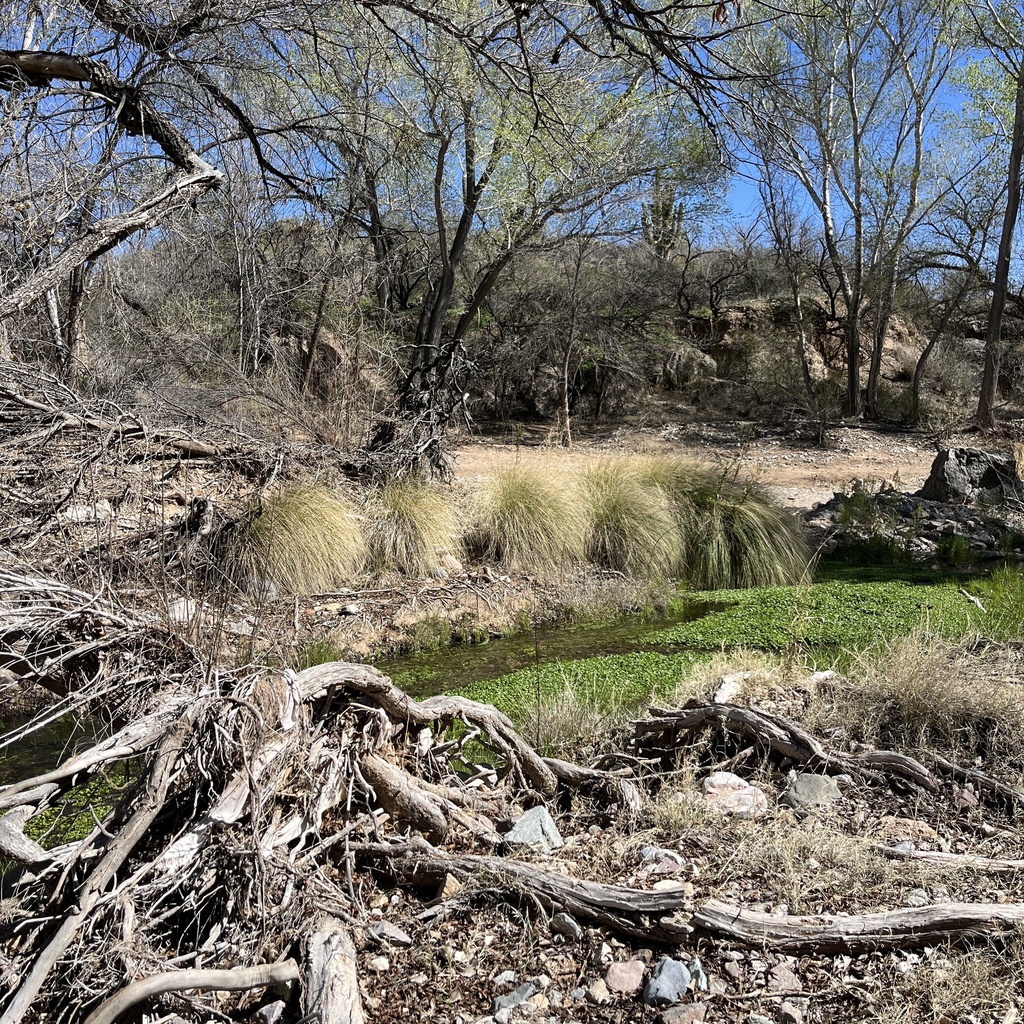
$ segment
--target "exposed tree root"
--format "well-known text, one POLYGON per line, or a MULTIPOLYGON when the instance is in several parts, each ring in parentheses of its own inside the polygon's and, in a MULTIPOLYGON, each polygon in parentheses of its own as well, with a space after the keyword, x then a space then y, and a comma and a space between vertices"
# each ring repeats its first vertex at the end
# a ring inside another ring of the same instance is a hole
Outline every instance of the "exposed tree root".
MULTIPOLYGON (((132 619, 105 598, 5 570, 7 624, 0 630, 0 655, 9 669, 52 688, 84 716, 119 702, 109 736, 50 771, 0 787, 0 854, 17 864, 0 879, 0 1024, 36 1019, 103 1024, 129 1011, 174 1009, 199 1018, 205 996, 178 997, 185 988, 237 991, 250 1012, 271 983, 290 985, 290 1013, 331 1022, 362 1022, 351 927, 367 919, 356 874, 370 868, 409 884, 436 884, 446 875, 462 876, 467 886, 567 912, 611 932, 672 946, 699 937, 785 951, 855 952, 1002 936, 1024 922, 1021 905, 949 904, 849 917, 770 915, 713 901, 696 908, 679 894, 599 884, 492 854, 501 838, 494 823, 524 807, 585 791, 627 816, 643 808, 642 785, 677 763, 680 750, 699 728, 726 729, 790 762, 858 773, 867 781, 893 777, 934 790, 938 776, 919 761, 895 752, 840 756, 798 726, 754 709, 721 704, 692 705, 636 723, 634 750, 604 762, 628 766, 609 771, 540 756, 497 709, 452 695, 415 701, 373 667, 338 662, 294 672, 219 671, 156 624, 132 619), (24 834, 26 823, 104 767, 131 759, 136 780, 83 838, 49 850, 24 834)), ((957 766, 933 759, 936 772, 957 776, 957 766)), ((980 867, 1008 871, 1015 861, 980 867)))
MULTIPOLYGON (((754 741, 755 745, 777 756, 806 767, 834 773, 847 773, 869 779, 894 778, 932 792, 939 789, 941 779, 920 760, 900 752, 885 750, 847 754, 831 751, 798 725, 782 717, 755 708, 694 700, 679 710, 651 709, 651 717, 634 723, 634 745, 638 754, 655 759, 669 768, 689 735, 707 728, 716 727, 754 741)), ((1024 789, 1001 782, 976 769, 964 768, 932 751, 918 755, 931 762, 942 775, 961 781, 970 781, 982 791, 1019 808, 1024 808, 1024 789)))

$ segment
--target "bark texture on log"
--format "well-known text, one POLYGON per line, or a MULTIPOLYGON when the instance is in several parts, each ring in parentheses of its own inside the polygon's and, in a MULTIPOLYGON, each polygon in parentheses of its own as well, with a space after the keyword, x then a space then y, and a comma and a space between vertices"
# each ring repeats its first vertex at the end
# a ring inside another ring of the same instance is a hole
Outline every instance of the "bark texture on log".
POLYGON ((356 964, 356 952, 350 931, 339 920, 325 914, 315 924, 306 948, 303 1009, 309 1020, 317 1020, 325 1024, 364 1024, 365 1019, 359 991, 356 964))

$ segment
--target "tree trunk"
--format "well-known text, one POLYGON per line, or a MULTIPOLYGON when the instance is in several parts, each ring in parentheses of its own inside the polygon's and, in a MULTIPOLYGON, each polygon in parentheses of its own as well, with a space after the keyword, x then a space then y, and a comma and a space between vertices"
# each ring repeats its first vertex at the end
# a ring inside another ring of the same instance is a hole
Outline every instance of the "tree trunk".
POLYGON ((1007 178, 1007 203, 1004 215, 992 292, 992 300, 986 332, 983 375, 975 417, 976 424, 985 429, 992 429, 996 426, 995 413, 1001 352, 1001 328, 1007 293, 1013 242, 1021 202, 1021 166, 1024 155, 1024 61, 1020 62, 1017 75, 1012 141, 1007 178))

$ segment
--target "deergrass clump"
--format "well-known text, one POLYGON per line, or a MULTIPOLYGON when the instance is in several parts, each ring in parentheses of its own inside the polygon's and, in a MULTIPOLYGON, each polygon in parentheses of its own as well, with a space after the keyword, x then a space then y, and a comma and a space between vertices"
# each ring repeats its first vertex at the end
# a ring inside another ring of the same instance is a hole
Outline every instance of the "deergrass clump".
POLYGON ((587 469, 581 474, 580 483, 589 516, 587 554, 591 561, 606 568, 632 575, 665 578, 676 574, 682 562, 681 538, 668 495, 661 487, 646 482, 638 464, 628 460, 606 460, 587 469))
POLYGON ((289 593, 301 594, 332 590, 364 572, 367 559, 367 547, 355 507, 340 494, 320 487, 297 487, 282 490, 268 500, 249 522, 241 545, 236 554, 236 572, 255 580, 260 588, 266 580, 289 593))
POLYGON ((807 581, 812 555, 797 519, 751 485, 734 486, 731 493, 721 494, 715 503, 708 502, 706 515, 701 517, 702 529, 698 529, 694 555, 689 564, 687 577, 695 586, 708 590, 721 585, 714 578, 728 566, 730 587, 778 587, 807 581))
POLYGON ((460 532, 457 514, 449 494, 415 481, 401 480, 385 484, 375 489, 367 500, 367 511, 370 553, 372 565, 376 571, 396 570, 410 576, 422 576, 438 566, 442 556, 453 553, 460 545, 460 532))
POLYGON ((540 569, 567 565, 581 560, 584 554, 585 522, 578 497, 572 487, 566 487, 565 479, 535 467, 516 465, 497 469, 485 486, 479 500, 470 545, 476 555, 484 560, 527 569, 540 569))
POLYGON ((792 584, 805 581, 812 556, 796 518, 780 506, 760 487, 683 458, 666 456, 648 458, 638 465, 642 478, 667 496, 679 535, 680 563, 676 572, 694 589, 709 590, 792 584))

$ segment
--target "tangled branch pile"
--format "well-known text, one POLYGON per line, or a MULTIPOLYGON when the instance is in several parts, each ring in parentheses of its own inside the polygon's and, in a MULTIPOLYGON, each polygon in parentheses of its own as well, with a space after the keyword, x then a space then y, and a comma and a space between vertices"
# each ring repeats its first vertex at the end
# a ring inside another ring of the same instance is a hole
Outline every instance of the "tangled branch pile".
MULTIPOLYGON (((854 917, 800 918, 760 913, 710 900, 690 913, 681 895, 602 885, 545 870, 532 861, 495 856, 503 841, 494 824, 526 805, 570 800, 583 789, 610 813, 637 814, 643 803, 639 776, 540 757, 496 709, 451 695, 415 702, 372 667, 334 662, 297 673, 219 670, 153 625, 129 621, 107 602, 49 581, 8 571, 0 652, 8 669, 75 702, 79 715, 107 715, 110 735, 50 771, 0 787, 0 854, 10 862, 0 884, 1 1023, 33 1020, 111 1022, 133 1006, 174 1011, 188 1020, 206 1020, 211 1009, 246 1017, 266 1002, 283 999, 288 1019, 362 1020, 352 930, 368 920, 360 881, 370 869, 419 888, 453 874, 498 897, 526 891, 542 908, 566 910, 608 931, 672 945, 702 936, 770 948, 864 951, 1011 931, 1024 920, 1024 906, 1013 903, 935 906, 854 917), (135 779, 83 839, 46 849, 24 834, 25 823, 60 802, 82 780, 128 759, 135 779)), ((934 788, 936 777, 921 763, 890 753, 855 759, 831 754, 799 728, 777 717, 720 704, 660 713, 638 724, 626 761, 647 766, 647 784, 656 786, 689 734, 714 724, 801 763, 934 788)), ((992 797, 1020 802, 1021 794, 1003 789, 992 797)))

